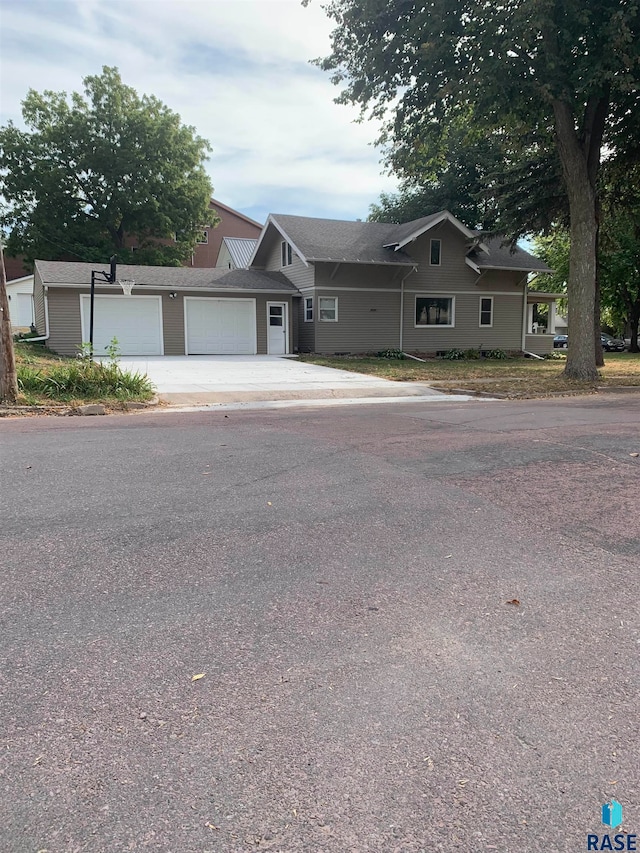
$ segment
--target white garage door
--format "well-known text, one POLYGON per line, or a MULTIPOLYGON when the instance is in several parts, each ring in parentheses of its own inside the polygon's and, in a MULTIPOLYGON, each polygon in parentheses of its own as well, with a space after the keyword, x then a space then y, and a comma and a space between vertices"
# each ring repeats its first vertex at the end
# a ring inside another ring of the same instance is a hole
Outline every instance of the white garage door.
MULTIPOLYGON (((117 340, 119 352, 123 355, 163 355, 161 298, 157 296, 111 296, 103 295, 95 297, 94 314, 94 351, 97 356, 106 355, 106 350, 114 336, 117 340)), ((82 311, 82 329, 83 341, 89 341, 90 305, 90 297, 82 295, 81 299, 82 311)))
POLYGON ((254 299, 237 299, 223 298, 217 299, 185 297, 186 341, 187 354, 253 354, 257 353, 256 334, 256 307, 254 299))

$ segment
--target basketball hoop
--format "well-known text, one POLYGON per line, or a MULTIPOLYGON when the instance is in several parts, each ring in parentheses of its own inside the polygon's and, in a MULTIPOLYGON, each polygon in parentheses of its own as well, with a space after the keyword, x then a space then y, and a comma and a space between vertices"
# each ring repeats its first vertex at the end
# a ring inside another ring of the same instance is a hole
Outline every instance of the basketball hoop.
POLYGON ((130 296, 135 282, 134 280, 123 279, 118 281, 118 282, 122 288, 124 295, 130 296))

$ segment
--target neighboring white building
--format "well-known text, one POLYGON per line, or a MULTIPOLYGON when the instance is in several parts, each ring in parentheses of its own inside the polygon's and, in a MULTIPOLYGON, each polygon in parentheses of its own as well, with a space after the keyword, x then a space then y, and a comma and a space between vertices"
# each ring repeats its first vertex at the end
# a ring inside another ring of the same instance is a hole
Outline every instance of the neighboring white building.
POLYGON ((6 289, 9 302, 9 308, 12 330, 16 331, 21 330, 29 331, 34 322, 34 311, 33 294, 34 276, 30 275, 7 282, 6 289))
POLYGON ((222 241, 216 264, 216 268, 222 268, 231 270, 236 269, 247 269, 258 239, 247 238, 231 237, 224 236, 222 241))

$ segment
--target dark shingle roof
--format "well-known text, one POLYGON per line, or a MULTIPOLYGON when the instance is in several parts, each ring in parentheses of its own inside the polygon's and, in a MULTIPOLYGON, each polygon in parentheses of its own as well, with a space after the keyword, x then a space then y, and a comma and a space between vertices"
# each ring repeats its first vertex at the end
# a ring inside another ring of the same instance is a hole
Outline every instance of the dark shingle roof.
POLYGON ((385 245, 397 245, 401 244, 409 238, 416 232, 428 228, 430 224, 441 219, 444 212, 437 212, 428 216, 402 224, 394 226, 394 232, 390 236, 385 245))
MULTIPOLYGON (((269 216, 278 225, 308 262, 321 261, 402 265, 412 265, 416 262, 404 252, 393 248, 407 240, 415 233, 421 233, 450 215, 444 210, 401 225, 389 223, 345 221, 276 214, 269 216)), ((529 271, 550 272, 548 265, 518 247, 514 251, 503 245, 500 237, 482 241, 489 250, 489 254, 479 249, 470 250, 469 257, 478 267, 485 269, 490 268, 529 271)), ((466 236, 471 236, 475 233, 469 230, 466 236)))
MULTIPOLYGON (((218 268, 201 268, 150 266, 117 264, 117 278, 135 280, 135 286, 158 287, 169 287, 177 290, 192 289, 239 290, 237 289, 298 292, 295 287, 282 273, 243 269, 229 270, 218 268)), ((75 285, 89 287, 92 270, 103 270, 109 272, 109 265, 68 262, 36 260, 35 264, 44 284, 75 285)), ((101 287, 105 286, 104 282, 97 282, 101 287)))
POLYGON ((509 245, 502 245, 503 238, 499 237, 492 238, 482 238, 482 243, 489 249, 489 254, 478 248, 469 253, 469 259, 482 269, 500 269, 545 272, 551 272, 550 268, 540 259, 517 247, 514 252, 509 245))
POLYGON ((273 214, 269 217, 278 224, 307 261, 323 261, 403 265, 413 265, 414 261, 402 252, 384 248, 385 244, 390 242, 399 226, 394 224, 370 222, 360 222, 315 218, 289 215, 273 214))

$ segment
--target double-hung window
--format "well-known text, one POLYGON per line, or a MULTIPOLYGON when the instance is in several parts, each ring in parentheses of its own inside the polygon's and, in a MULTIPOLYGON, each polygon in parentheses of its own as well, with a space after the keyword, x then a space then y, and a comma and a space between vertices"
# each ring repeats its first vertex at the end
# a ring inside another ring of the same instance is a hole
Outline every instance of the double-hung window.
POLYGON ((281 246, 281 266, 283 267, 292 265, 292 248, 290 244, 286 241, 282 241, 281 246))
POLYGON ((479 327, 493 327, 493 297, 480 297, 479 320, 479 327))
POLYGON ((313 322, 313 297, 304 297, 304 322, 313 322))
POLYGON ((319 297, 319 320, 325 322, 338 322, 338 301, 337 297, 319 297))

